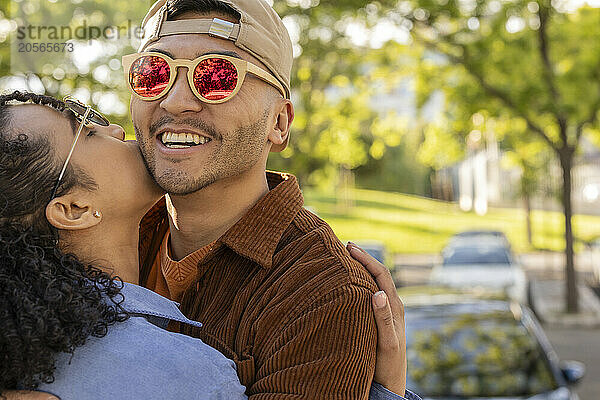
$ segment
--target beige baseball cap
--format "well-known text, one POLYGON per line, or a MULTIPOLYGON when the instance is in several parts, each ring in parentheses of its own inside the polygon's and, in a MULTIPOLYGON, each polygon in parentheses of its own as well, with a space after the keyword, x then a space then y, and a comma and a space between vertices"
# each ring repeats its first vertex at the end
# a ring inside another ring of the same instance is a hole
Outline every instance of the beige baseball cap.
POLYGON ((167 21, 167 0, 158 0, 152 6, 142 22, 144 34, 138 51, 143 51, 148 45, 164 36, 193 33, 207 34, 224 39, 233 41, 235 45, 253 55, 262 62, 284 87, 288 100, 290 96, 290 83, 293 58, 292 43, 288 32, 281 19, 272 7, 263 0, 219 0, 237 10, 241 16, 240 21, 236 24, 216 18, 212 19, 191 19, 172 21, 167 21))

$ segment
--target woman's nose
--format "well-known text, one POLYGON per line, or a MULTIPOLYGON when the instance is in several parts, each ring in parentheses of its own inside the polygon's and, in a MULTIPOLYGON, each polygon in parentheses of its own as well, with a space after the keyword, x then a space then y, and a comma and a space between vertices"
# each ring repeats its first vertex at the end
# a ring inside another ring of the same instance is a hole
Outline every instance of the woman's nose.
POLYGON ((124 141, 125 139, 125 132, 123 128, 119 125, 115 124, 111 124, 106 128, 109 135, 120 140, 124 141))

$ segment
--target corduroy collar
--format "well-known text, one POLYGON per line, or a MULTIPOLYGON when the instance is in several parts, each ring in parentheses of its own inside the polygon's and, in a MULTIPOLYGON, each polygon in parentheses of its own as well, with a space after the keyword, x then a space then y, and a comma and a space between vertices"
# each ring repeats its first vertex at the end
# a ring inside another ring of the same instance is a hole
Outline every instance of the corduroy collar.
POLYGON ((291 174, 271 172, 267 172, 267 178, 270 191, 262 198, 232 227, 218 240, 240 255, 256 262, 264 268, 270 268, 272 264, 272 259, 282 235, 291 223, 303 204, 303 198, 296 178, 291 174))
MULTIPOLYGON (((216 244, 222 243, 238 254, 255 262, 264 268, 270 268, 272 264, 272 259, 282 235, 291 223, 303 205, 303 197, 296 178, 291 174, 267 171, 266 175, 270 191, 253 206, 244 216, 221 237, 217 240, 216 244)), ((140 243, 143 247, 145 242, 151 240, 152 235, 158 232, 163 233, 165 229, 159 229, 161 225, 168 224, 166 205, 164 198, 157 202, 141 221, 140 228, 140 243)))

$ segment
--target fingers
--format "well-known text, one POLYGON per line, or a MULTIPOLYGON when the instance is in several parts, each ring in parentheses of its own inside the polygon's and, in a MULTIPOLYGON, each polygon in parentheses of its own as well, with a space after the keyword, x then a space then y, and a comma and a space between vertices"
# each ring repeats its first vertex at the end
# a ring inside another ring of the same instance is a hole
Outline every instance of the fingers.
POLYGON ((387 293, 395 292, 396 290, 394 283, 388 268, 355 244, 349 241, 347 248, 353 258, 360 262, 373 276, 377 282, 378 286, 387 293))
POLYGON ((348 242, 347 247, 353 257, 354 258, 366 267, 373 276, 377 277, 389 271, 387 267, 381 263, 353 242, 348 242))
POLYGON ((372 300, 377 327, 378 335, 378 346, 379 350, 396 352, 399 350, 399 345, 400 345, 396 331, 393 314, 385 292, 381 291, 374 294, 372 300))
POLYGON ((381 384, 389 390, 401 396, 405 396, 407 363, 406 352, 406 346, 403 313, 401 323, 395 319, 385 292, 381 291, 373 294, 373 305, 377 328, 378 336, 376 368, 374 377, 375 381, 381 384))
POLYGON ((373 276, 380 290, 384 290, 390 301, 393 313, 398 316, 401 314, 403 319, 404 310, 403 305, 399 297, 389 269, 354 243, 349 242, 347 248, 353 258, 360 262, 373 276))
POLYGON ((404 396, 406 384, 406 350, 404 308, 403 304, 399 297, 390 272, 384 265, 354 244, 350 242, 347 246, 348 252, 358 261, 373 275, 380 290, 372 296, 372 304, 377 327, 377 333, 378 337, 376 366, 374 380, 393 392, 404 396))

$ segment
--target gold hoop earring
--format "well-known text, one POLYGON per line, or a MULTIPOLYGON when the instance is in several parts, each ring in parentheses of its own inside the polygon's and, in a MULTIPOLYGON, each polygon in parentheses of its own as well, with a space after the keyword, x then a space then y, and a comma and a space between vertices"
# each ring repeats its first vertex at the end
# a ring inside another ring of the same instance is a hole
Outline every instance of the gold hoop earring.
POLYGON ((100 212, 96 210, 95 212, 94 210, 93 216, 96 218, 101 218, 101 214, 100 212))

